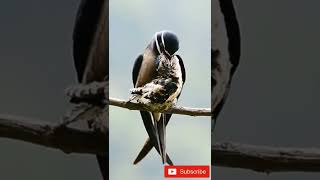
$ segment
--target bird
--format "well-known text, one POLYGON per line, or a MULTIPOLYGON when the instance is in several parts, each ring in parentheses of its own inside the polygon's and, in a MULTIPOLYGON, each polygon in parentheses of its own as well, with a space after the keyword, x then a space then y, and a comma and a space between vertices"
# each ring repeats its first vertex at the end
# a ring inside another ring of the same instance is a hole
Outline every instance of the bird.
MULTIPOLYGON (((176 103, 180 95, 186 79, 186 74, 184 64, 181 56, 175 53, 179 50, 179 40, 176 34, 171 31, 165 30, 163 31, 156 32, 152 39, 145 49, 143 53, 138 56, 135 61, 132 72, 132 78, 134 89, 130 91, 134 96, 139 95, 149 102, 153 106, 157 104, 163 105, 167 108, 176 103)), ((135 165, 144 158, 153 147, 157 150, 161 157, 163 164, 167 163, 173 165, 172 161, 166 152, 166 139, 165 132, 166 126, 171 118, 172 114, 160 113, 153 113, 145 111, 140 111, 141 116, 146 130, 149 137, 143 147, 134 161, 135 165)))
MULTIPOLYGON (((76 69, 78 82, 82 84, 87 84, 95 81, 99 82, 103 81, 108 80, 108 73, 109 69, 108 60, 108 50, 107 46, 108 36, 106 31, 108 28, 107 17, 106 19, 108 8, 108 4, 106 0, 82 0, 78 9, 73 34, 73 54, 75 69, 76 69)), ((100 170, 104 180, 108 179, 108 156, 96 155, 100 170)), ((107 119, 103 123, 107 124, 107 119)), ((108 144, 106 141, 106 147, 108 144)))
POLYGON ((240 38, 240 30, 238 21, 236 15, 235 9, 232 0, 214 0, 212 3, 213 8, 212 17, 212 35, 211 64, 212 62, 211 71, 211 79, 212 101, 211 107, 212 115, 212 130, 213 132, 216 125, 217 119, 225 103, 229 93, 233 77, 239 64, 240 58, 241 47, 240 38))

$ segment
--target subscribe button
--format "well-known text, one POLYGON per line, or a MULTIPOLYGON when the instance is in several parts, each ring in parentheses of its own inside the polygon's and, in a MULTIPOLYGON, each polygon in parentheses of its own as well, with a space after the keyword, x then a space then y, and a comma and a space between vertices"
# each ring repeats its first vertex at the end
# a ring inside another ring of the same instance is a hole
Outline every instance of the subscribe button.
POLYGON ((202 166, 165 166, 164 169, 164 176, 167 178, 209 178, 210 174, 210 170, 209 166, 205 166, 201 165, 202 166))

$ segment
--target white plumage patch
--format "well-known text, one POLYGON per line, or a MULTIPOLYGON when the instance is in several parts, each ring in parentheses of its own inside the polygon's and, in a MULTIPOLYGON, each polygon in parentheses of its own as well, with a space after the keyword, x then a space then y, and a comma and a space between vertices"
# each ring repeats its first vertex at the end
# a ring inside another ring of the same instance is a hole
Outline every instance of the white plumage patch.
POLYGON ((147 105, 155 111, 160 111, 165 110, 171 107, 176 101, 177 96, 179 95, 182 89, 182 74, 178 58, 174 55, 171 59, 167 59, 162 53, 158 58, 158 62, 159 62, 156 73, 155 78, 150 82, 141 87, 131 89, 130 91, 133 95, 130 97, 130 101, 133 101, 147 105))
POLYGON ((222 14, 220 7, 218 0, 214 0, 213 3, 213 7, 216 7, 214 12, 213 14, 214 22, 212 30, 212 46, 213 50, 218 52, 218 54, 214 61, 216 67, 212 70, 212 76, 215 80, 217 84, 213 87, 212 98, 212 110, 214 110, 221 101, 222 101, 226 94, 230 77, 230 71, 232 67, 232 65, 229 59, 230 59, 228 48, 228 39, 227 34, 226 27, 223 14, 222 14))

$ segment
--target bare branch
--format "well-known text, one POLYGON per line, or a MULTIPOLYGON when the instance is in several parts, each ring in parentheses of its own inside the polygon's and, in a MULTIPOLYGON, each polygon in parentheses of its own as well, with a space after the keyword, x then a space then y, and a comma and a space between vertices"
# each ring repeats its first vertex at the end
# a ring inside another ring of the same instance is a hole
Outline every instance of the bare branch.
POLYGON ((314 172, 320 172, 320 149, 316 149, 312 148, 308 149, 306 148, 302 149, 296 148, 284 148, 268 147, 260 146, 248 145, 233 143, 217 143, 212 146, 212 150, 211 154, 212 158, 212 165, 217 166, 237 168, 249 169, 260 172, 264 172, 268 173, 275 172, 287 172, 291 171, 314 172))
MULTIPOLYGON (((166 113, 170 113, 183 115, 198 116, 211 116, 211 110, 208 108, 194 108, 186 107, 176 106, 166 111, 163 112, 166 113)), ((110 97, 109 100, 109 105, 111 105, 124 108, 131 110, 140 110, 149 111, 151 110, 146 107, 142 105, 144 104, 135 103, 123 100, 110 97)))
MULTIPOLYGON (((108 92, 108 83, 107 81, 105 82, 93 82, 85 85, 81 84, 75 86, 69 87, 66 91, 66 95, 70 97, 71 97, 73 103, 86 102, 93 104, 91 103, 96 103, 98 102, 107 105, 107 104, 124 108, 131 110, 140 110, 151 111, 151 110, 141 104, 137 103, 129 102, 125 100, 118 99, 110 97, 109 101, 105 100, 105 93, 108 92)), ((209 108, 194 108, 178 106, 174 106, 176 107, 173 107, 169 110, 163 112, 183 115, 198 116, 211 116, 211 109, 209 108)))
MULTIPOLYGON (((320 149, 316 149, 281 148, 249 145, 234 143, 217 143, 212 146, 212 165, 216 166, 249 169, 260 172, 264 172, 268 173, 275 172, 303 171, 304 172, 320 172, 320 149)), ((61 150, 67 153, 80 153, 99 154, 103 155, 108 153, 107 145, 108 139, 107 135, 105 134, 65 127, 60 127, 56 125, 22 117, 0 115, 0 137, 19 140, 43 146, 61 150)))
POLYGON ((81 153, 100 154, 102 155, 107 153, 107 140, 108 138, 106 134, 66 127, 60 127, 56 125, 22 117, 14 116, 0 115, 0 137, 24 141, 39 145, 62 150, 66 153, 81 153))

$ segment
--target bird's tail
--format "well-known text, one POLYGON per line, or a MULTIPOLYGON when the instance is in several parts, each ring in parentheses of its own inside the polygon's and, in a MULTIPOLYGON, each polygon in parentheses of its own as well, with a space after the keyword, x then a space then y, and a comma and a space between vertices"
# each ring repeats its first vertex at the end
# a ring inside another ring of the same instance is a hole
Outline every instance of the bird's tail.
POLYGON ((149 153, 153 146, 161 156, 163 162, 165 163, 165 162, 171 165, 174 165, 169 157, 165 152, 165 127, 167 123, 166 121, 165 123, 166 118, 161 117, 165 115, 158 113, 152 113, 144 111, 140 111, 145 127, 149 136, 149 138, 146 142, 136 158, 133 163, 133 164, 137 164, 139 162, 149 153))
MULTIPOLYGON (((134 164, 136 165, 137 164, 149 153, 154 146, 153 145, 150 140, 151 139, 147 139, 143 147, 137 156, 133 163, 134 164)), ((166 156, 166 161, 169 165, 173 165, 173 163, 171 159, 167 153, 166 156)), ((160 152, 156 147, 157 152, 160 154, 160 152)))
MULTIPOLYGON (((151 150, 154 147, 161 156, 163 159, 163 157, 160 152, 160 149, 156 146, 153 145, 152 141, 148 138, 145 143, 143 147, 134 161, 133 164, 136 164, 140 162, 151 150)), ((158 118, 163 118, 163 121, 159 121, 157 121, 157 125, 155 125, 156 127, 161 126, 163 127, 163 123, 162 125, 163 122, 165 123, 164 125, 165 126, 167 125, 169 118, 170 120, 171 114, 170 115, 160 114, 162 115, 158 118)), ((171 159, 167 153, 165 153, 162 155, 166 154, 166 163, 170 164, 168 165, 173 165, 173 163, 171 159)), ((165 143, 165 133, 162 135, 164 135, 162 139, 164 139, 161 141, 165 143)), ((156 130, 158 131, 162 131, 161 128, 160 130, 156 130)), ((159 138, 159 142, 160 140, 162 138, 159 138)), ((164 127, 164 128, 165 131, 165 127, 164 127)), ((157 129, 159 129, 158 127, 157 129)))
POLYGON ((162 159, 162 163, 165 164, 166 162, 166 133, 165 120, 165 116, 161 115, 160 114, 160 119, 156 122, 155 123, 158 135, 158 137, 160 148, 160 154, 162 159))
POLYGON ((149 138, 148 138, 143 147, 136 158, 135 159, 133 163, 135 165, 141 161, 151 150, 154 147, 149 138))

